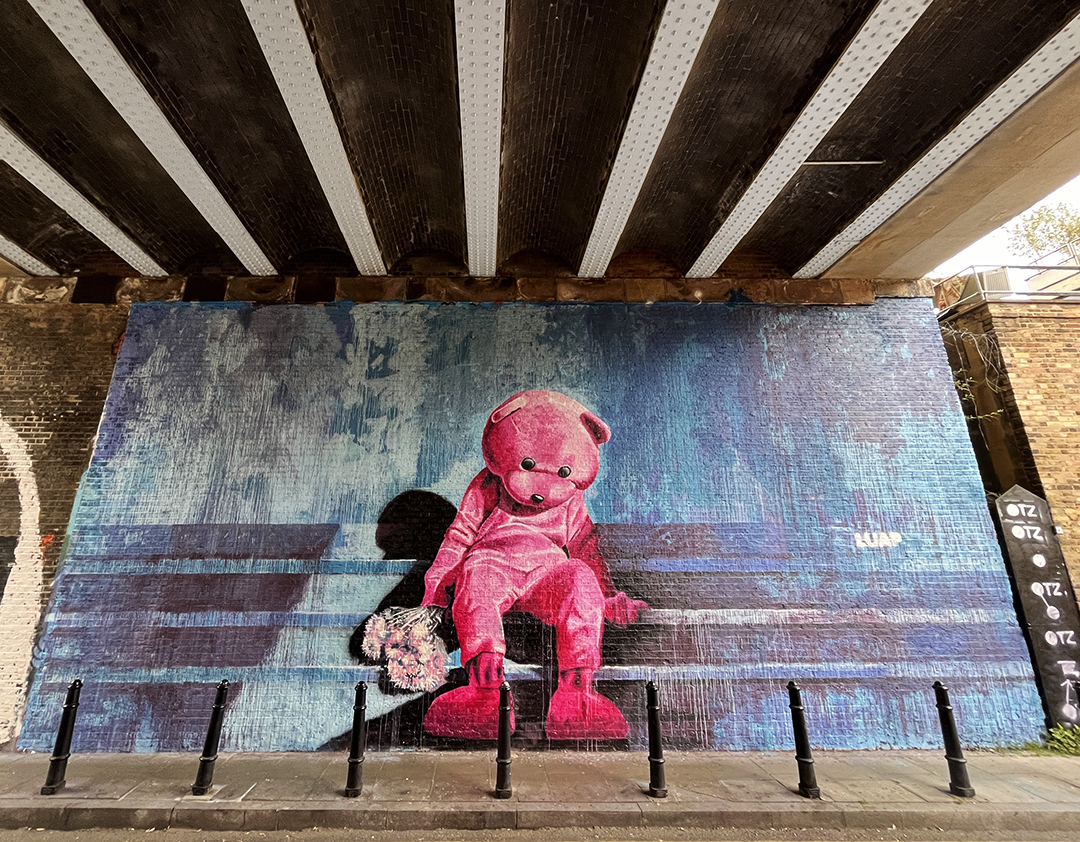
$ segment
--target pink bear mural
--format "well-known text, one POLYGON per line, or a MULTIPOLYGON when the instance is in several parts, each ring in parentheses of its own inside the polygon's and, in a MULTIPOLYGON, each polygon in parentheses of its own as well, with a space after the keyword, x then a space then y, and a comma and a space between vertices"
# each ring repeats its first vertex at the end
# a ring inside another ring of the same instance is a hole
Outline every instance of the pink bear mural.
POLYGON ((593 675, 600 666, 604 620, 622 624, 632 623, 647 604, 616 591, 583 496, 599 471, 599 447, 611 438, 609 426, 580 403, 558 392, 540 390, 517 393, 493 410, 483 430, 482 447, 486 467, 470 482, 458 511, 425 578, 424 607, 450 606, 469 683, 435 698, 424 719, 424 728, 431 735, 493 740, 497 735, 498 689, 504 678, 503 662, 506 649, 502 618, 508 612, 525 611, 555 628, 559 681, 549 705, 546 728, 550 740, 625 739, 629 725, 616 705, 593 688, 593 675))

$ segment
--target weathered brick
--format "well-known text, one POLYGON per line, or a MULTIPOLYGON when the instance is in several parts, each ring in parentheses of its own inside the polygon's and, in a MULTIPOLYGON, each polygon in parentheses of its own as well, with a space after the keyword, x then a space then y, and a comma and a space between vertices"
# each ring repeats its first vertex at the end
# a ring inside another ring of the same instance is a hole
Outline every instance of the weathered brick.
MULTIPOLYGON (((725 4, 707 33, 616 251, 651 248, 666 252, 685 272, 719 227, 813 93, 822 68, 832 67, 873 5, 865 0, 837 0, 777 5, 765 16, 759 3, 740 0, 725 4)), ((779 262, 785 262, 781 248, 772 252, 779 262)))
POLYGON ((726 279, 704 278, 687 278, 683 279, 665 279, 666 299, 670 301, 684 301, 688 302, 705 301, 721 301, 728 300, 734 285, 732 281, 726 279))
POLYGON ((611 278, 682 278, 682 273, 674 262, 659 252, 646 250, 636 250, 621 253, 613 258, 606 269, 605 276, 611 278))
POLYGON ((461 265, 466 249, 465 210, 458 105, 453 4, 446 0, 426 0, 422 3, 402 3, 395 0, 378 0, 361 5, 327 0, 302 0, 298 5, 318 46, 318 61, 343 140, 361 188, 384 259, 393 273, 408 274, 410 258, 426 250, 441 250, 461 265))
POLYGON ((556 285, 556 295, 558 301, 585 302, 616 302, 625 300, 625 286, 622 279, 599 279, 595 280, 577 279, 559 279, 556 285))
POLYGON ((449 301, 492 302, 515 301, 519 297, 517 285, 514 279, 505 277, 483 278, 457 278, 451 277, 442 279, 444 299, 449 301))
POLYGON ((988 382, 993 388, 979 391, 974 421, 980 430, 985 459, 993 466, 984 472, 990 490, 1000 494, 1016 482, 1047 498, 1055 521, 1063 531, 1059 538, 1073 581, 1080 581, 1080 484, 1077 480, 1077 462, 1080 458, 1080 369, 1076 364, 1080 347, 1080 308, 1073 304, 993 302, 980 305, 948 323, 975 336, 994 336, 1000 355, 996 360, 984 349, 974 349, 975 338, 966 337, 969 350, 964 361, 977 385, 988 382))
POLYGON ((652 0, 593 0, 585 4, 561 1, 545 3, 508 3, 503 103, 503 139, 499 202, 498 261, 501 267, 523 251, 534 249, 549 253, 576 270, 581 261, 629 113, 629 107, 646 61, 662 4, 652 0))
POLYGON ((75 278, 37 277, 33 278, 8 278, 3 301, 12 304, 47 303, 52 304, 67 303, 70 299, 76 282, 75 278))
POLYGON ((336 300, 348 300, 356 302, 395 301, 403 301, 405 297, 407 278, 383 277, 358 277, 354 278, 336 278, 336 300))
POLYGON ((933 283, 927 278, 919 279, 873 279, 869 281, 872 285, 875 295, 881 297, 933 297, 933 283))
POLYGON ((520 299, 530 301, 551 301, 556 300, 557 283, 555 278, 518 278, 517 284, 520 299))
MULTIPOLYGON (((40 530, 45 540, 46 584, 55 568, 78 483, 87 464, 113 368, 117 341, 125 330, 126 308, 94 305, 45 305, 19 306, 0 303, 0 414, 28 444, 41 500, 40 530)), ((0 483, 0 536, 18 536, 20 504, 15 483, 0 483)))
POLYGON ((625 286, 625 297, 627 302, 652 302, 664 300, 666 293, 665 282, 663 278, 626 278, 624 282, 625 286))
POLYGON ((225 301, 248 301, 264 304, 278 304, 291 303, 294 298, 296 278, 289 276, 273 276, 269 277, 233 277, 228 280, 226 288, 225 301))
MULTIPOLYGON (((174 271, 193 254, 223 246, 221 239, 71 55, 61 48, 51 30, 29 4, 4 4, 4 38, 0 48, 0 107, 19 136, 82 195, 103 203, 106 214, 169 271, 174 271)), ((67 247, 47 250, 51 259, 76 261, 84 246, 71 247, 70 235, 83 238, 75 228, 68 228, 67 247)), ((183 54, 183 50, 162 53, 161 58, 183 54)), ((48 208, 41 204, 38 218, 43 220, 48 208)), ((217 79, 211 90, 221 90, 217 79)), ((283 126, 274 126, 275 133, 283 130, 283 126)))
POLYGON ((0 744, 8 738, 25 690, 32 633, 39 619, 58 562, 73 501, 89 458, 112 372, 116 347, 126 325, 126 307, 34 303, 25 305, 0 304, 0 417, 14 432, 28 452, 26 461, 5 446, 4 458, 0 458, 0 544, 3 550, 3 599, 5 622, 0 648, 0 744), (34 525, 41 544, 43 582, 32 569, 9 577, 13 550, 33 534, 34 525), (24 512, 22 498, 35 484, 40 504, 36 525, 30 508, 24 512))
POLYGON ((123 278, 116 292, 117 303, 126 307, 136 301, 150 301, 154 300, 173 301, 183 300, 186 278, 179 276, 171 276, 164 278, 123 278))

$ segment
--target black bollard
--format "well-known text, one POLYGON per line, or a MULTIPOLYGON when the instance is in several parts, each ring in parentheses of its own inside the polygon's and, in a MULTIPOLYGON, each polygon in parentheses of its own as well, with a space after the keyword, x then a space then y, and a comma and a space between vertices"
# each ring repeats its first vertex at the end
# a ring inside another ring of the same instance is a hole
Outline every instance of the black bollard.
POLYGON ((511 714, 510 685, 505 680, 500 687, 500 695, 497 752, 497 770, 496 785, 494 794, 496 798, 505 799, 512 796, 511 777, 510 720, 511 714))
POLYGON ((196 778, 192 788, 192 795, 204 795, 209 792, 213 778, 214 766, 216 762, 229 684, 228 680, 222 680, 217 687, 216 696, 209 723, 207 735, 196 778))
POLYGON ((665 798, 668 794, 666 783, 662 742, 659 699, 658 690, 654 681, 649 681, 646 686, 647 706, 647 717, 649 748, 650 780, 648 795, 655 798, 665 798))
POLYGON ((811 751, 809 738, 801 696, 800 688, 795 681, 789 681, 787 687, 789 695, 799 774, 799 793, 804 797, 814 799, 820 799, 820 790, 817 783, 811 751))
POLYGON ((65 786, 66 767, 70 756, 70 748, 82 684, 81 679, 75 679, 68 687, 59 728, 45 783, 40 789, 41 795, 53 795, 65 786))
POLYGON ((945 750, 950 776, 950 792, 954 795, 967 798, 974 797, 976 793, 971 785, 956 726, 947 688, 941 681, 935 681, 934 688, 945 750))
POLYGON ((367 732, 366 713, 366 686, 365 682, 358 682, 355 688, 355 697, 353 721, 348 762, 348 772, 345 793, 346 797, 354 798, 360 795, 362 787, 362 776, 367 732))

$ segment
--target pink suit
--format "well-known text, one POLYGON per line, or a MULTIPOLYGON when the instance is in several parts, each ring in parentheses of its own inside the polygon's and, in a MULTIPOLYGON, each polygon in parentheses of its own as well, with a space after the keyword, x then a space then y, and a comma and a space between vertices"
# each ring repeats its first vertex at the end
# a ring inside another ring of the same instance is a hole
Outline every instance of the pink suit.
POLYGON ((559 669, 583 668, 595 671, 601 664, 600 647, 607 599, 617 596, 610 575, 598 548, 596 534, 580 490, 559 505, 544 510, 519 504, 503 487, 501 479, 485 468, 469 484, 458 513, 426 578, 424 605, 447 606, 449 586, 455 586, 453 617, 461 643, 463 664, 482 652, 506 653, 502 616, 511 610, 524 611, 555 627, 559 669))
POLYGON ((552 740, 625 739, 629 726, 613 702, 594 691, 593 674, 600 665, 604 618, 620 624, 632 622, 647 605, 615 590, 582 495, 595 480, 599 467, 599 446, 611 438, 608 425, 578 402, 557 392, 534 390, 513 395, 490 415, 481 439, 486 467, 472 480, 425 580, 424 606, 448 606, 450 588, 454 589, 453 616, 469 683, 434 698, 425 716, 424 729, 435 736, 495 739, 506 646, 502 618, 509 611, 525 611, 555 627, 559 684, 549 703, 546 732, 552 740))

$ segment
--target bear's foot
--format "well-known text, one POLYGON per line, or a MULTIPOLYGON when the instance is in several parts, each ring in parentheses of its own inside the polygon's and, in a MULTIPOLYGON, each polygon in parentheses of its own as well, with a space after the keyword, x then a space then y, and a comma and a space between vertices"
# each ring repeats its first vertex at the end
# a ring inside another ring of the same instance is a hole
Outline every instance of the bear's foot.
MULTIPOLYGON (((500 695, 500 687, 504 679, 503 656, 497 653, 481 653, 465 664, 470 683, 464 687, 457 688, 435 698, 429 708, 423 723, 425 731, 434 736, 482 740, 496 740, 498 736, 498 726, 500 695)), ((515 728, 515 719, 511 694, 510 727, 511 734, 515 728)))
POLYGON ((628 725, 622 713, 611 700, 592 689, 592 671, 570 670, 560 674, 559 686, 551 698, 547 720, 547 736, 549 740, 607 740, 626 739, 628 735, 628 725))
MULTIPOLYGON (((498 688, 483 688, 472 684, 448 692, 435 698, 429 708, 423 722, 424 731, 434 736, 482 740, 496 740, 498 736, 498 722, 500 694, 498 688)), ((515 730, 515 720, 511 700, 510 730, 515 730)))

